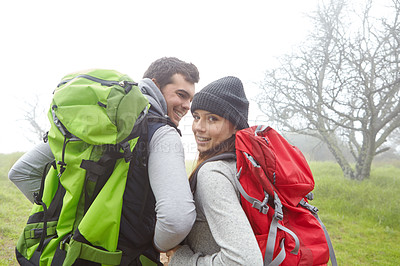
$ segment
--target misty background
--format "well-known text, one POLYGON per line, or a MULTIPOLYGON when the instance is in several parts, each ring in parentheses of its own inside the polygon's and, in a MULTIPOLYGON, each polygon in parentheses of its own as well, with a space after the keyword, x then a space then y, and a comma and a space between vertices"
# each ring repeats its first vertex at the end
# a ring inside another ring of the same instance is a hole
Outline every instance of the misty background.
MULTIPOLYGON (((209 83, 224 76, 233 75, 242 79, 250 104, 250 125, 265 124, 281 130, 279 122, 272 120, 267 106, 261 111, 259 107, 262 93, 268 92, 269 87, 264 83, 267 71, 281 66, 283 57, 302 49, 316 29, 312 18, 320 7, 336 1, 296 0, 269 1, 257 0, 248 2, 238 1, 135 1, 119 0, 111 2, 102 0, 74 1, 65 2, 48 0, 37 2, 21 0, 0 3, 1 42, 0 57, 1 89, 3 100, 0 106, 1 121, 0 153, 24 152, 40 141, 39 135, 33 131, 35 127, 46 129, 48 124, 46 115, 54 88, 65 74, 86 68, 99 68, 114 69, 127 74, 135 80, 139 80, 150 63, 163 56, 173 56, 195 64, 200 72, 200 82, 196 86, 196 92, 209 83), (36 121, 34 127, 29 121, 36 121)), ((334 158, 324 143, 318 139, 280 131, 304 152, 309 159, 329 160, 334 158)), ((182 120, 180 127, 183 133, 183 142, 187 158, 192 160, 196 155, 196 148, 191 130, 192 116, 188 113, 182 120)), ((374 1, 374 17, 388 17, 394 12, 389 7, 394 1, 374 1)), ((368 2, 363 0, 346 1, 347 10, 361 11, 368 2)), ((394 148, 387 156, 394 158, 398 154, 394 148)))

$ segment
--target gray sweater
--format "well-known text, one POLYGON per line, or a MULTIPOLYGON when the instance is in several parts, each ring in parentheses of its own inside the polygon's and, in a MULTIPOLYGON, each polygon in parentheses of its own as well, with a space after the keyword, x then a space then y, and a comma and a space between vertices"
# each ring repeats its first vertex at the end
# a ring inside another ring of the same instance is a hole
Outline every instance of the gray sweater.
MULTIPOLYGON (((179 136, 175 129, 167 125, 159 128, 154 134, 149 144, 149 156, 148 169, 150 184, 156 200, 156 213, 157 217, 154 240, 154 244, 159 250, 164 251, 171 249, 181 242, 189 232, 195 220, 196 214, 192 193, 191 193, 185 168, 184 149, 179 136)), ((33 202, 33 198, 32 193, 39 190, 42 173, 46 163, 55 159, 48 144, 44 143, 38 145, 33 149, 22 156, 14 165, 9 173, 9 179, 24 193, 27 198, 33 202)), ((166 115, 167 111, 165 100, 160 91, 150 79, 145 79, 140 82, 139 86, 144 94, 148 97, 149 101, 154 109, 162 115, 166 115)))
POLYGON ((240 195, 234 181, 236 170, 236 166, 234 161, 217 161, 204 164, 198 173, 196 190, 194 195, 197 215, 196 221, 192 229, 187 238, 183 247, 179 248, 170 261, 169 266, 183 265, 263 265, 263 258, 255 237, 248 220, 240 204, 240 195))

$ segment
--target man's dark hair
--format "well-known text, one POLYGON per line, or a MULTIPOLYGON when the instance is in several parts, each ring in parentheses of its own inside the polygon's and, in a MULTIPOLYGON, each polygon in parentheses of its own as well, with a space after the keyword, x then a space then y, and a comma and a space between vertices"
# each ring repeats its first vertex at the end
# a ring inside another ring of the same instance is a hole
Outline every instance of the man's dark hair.
POLYGON ((175 57, 164 57, 159 59, 158 59, 151 64, 144 74, 143 78, 155 79, 160 89, 171 83, 172 83, 172 76, 176 74, 181 74, 187 82, 194 84, 199 82, 199 72, 197 68, 194 64, 185 62, 175 57))

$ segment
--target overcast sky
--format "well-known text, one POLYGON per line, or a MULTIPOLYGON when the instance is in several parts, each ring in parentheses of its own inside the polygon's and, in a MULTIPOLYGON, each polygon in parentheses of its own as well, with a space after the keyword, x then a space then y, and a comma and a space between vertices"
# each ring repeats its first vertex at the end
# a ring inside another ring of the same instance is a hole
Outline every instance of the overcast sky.
MULTIPOLYGON (((29 150, 33 144, 26 139, 34 138, 27 124, 22 120, 23 114, 22 110, 27 109, 26 102, 34 102, 35 96, 39 97, 46 108, 50 104, 51 94, 58 82, 65 74, 86 68, 100 68, 115 69, 139 80, 150 63, 163 56, 175 56, 183 60, 194 63, 200 71, 200 83, 196 86, 197 91, 214 80, 231 74, 242 79, 249 99, 255 98, 257 87, 254 83, 261 81, 265 70, 276 64, 275 58, 289 51, 303 40, 310 27, 308 19, 303 14, 309 14, 316 8, 317 0, 262 0, 240 1, 230 0, 174 1, 134 1, 72 0, 66 1, 47 0, 31 1, 1 1, 0 8, 0 27, 1 35, 0 66, 2 103, 0 107, 1 121, 0 153, 29 150)), ((191 117, 187 114, 180 126, 185 135, 183 139, 186 152, 196 152, 190 129, 191 117)), ((251 102, 251 120, 260 119, 260 114, 251 102)), ((44 112, 41 117, 46 120, 44 112)))

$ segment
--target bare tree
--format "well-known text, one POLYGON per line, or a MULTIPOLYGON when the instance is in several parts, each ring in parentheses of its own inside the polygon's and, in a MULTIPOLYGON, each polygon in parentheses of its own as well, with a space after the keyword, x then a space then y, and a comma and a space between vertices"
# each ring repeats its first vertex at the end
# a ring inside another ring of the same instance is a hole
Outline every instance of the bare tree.
POLYGON ((390 145, 392 150, 393 157, 400 157, 400 127, 397 128, 397 129, 392 132, 392 133, 388 138, 388 145, 390 145))
POLYGON ((29 102, 25 102, 25 106, 23 109, 23 118, 22 120, 29 124, 28 129, 23 125, 25 131, 29 133, 25 136, 30 142, 35 143, 43 140, 43 137, 46 131, 47 122, 46 117, 46 111, 42 104, 40 103, 39 96, 35 95, 37 96, 32 97, 29 102))
POLYGON ((267 71, 264 80, 260 85, 262 92, 257 102, 261 110, 268 116, 271 121, 278 122, 282 130, 301 133, 317 137, 326 143, 345 175, 350 178, 361 180, 369 177, 371 166, 374 156, 387 150, 385 142, 392 132, 400 127, 400 70, 399 66, 400 44, 400 0, 393 0, 390 8, 393 17, 374 18, 371 14, 374 6, 371 0, 367 1, 362 13, 357 15, 360 23, 353 23, 348 18, 354 18, 355 11, 350 11, 345 0, 333 0, 328 3, 321 2, 317 11, 310 17, 313 21, 315 28, 306 41, 294 52, 281 58, 280 67, 267 71), (354 168, 344 154, 343 144, 350 151, 355 162, 354 168))

